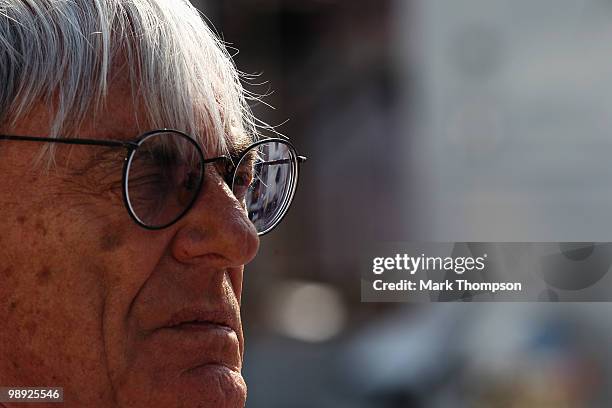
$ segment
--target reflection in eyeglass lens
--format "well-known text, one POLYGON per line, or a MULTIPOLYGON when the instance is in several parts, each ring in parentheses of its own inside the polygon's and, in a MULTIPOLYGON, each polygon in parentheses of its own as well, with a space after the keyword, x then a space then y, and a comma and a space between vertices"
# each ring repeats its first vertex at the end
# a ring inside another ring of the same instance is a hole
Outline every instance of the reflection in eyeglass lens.
POLYGON ((285 144, 276 142, 262 144, 257 147, 257 158, 253 164, 253 180, 245 198, 246 205, 249 217, 259 232, 264 231, 274 224, 284 211, 286 203, 289 197, 293 179, 294 167, 290 150, 285 144))

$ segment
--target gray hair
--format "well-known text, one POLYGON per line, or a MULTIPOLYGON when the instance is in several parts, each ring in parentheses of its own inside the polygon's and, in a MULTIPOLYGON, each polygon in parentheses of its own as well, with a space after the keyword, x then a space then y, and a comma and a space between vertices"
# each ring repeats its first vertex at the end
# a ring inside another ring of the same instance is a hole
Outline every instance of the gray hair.
POLYGON ((227 148, 225 137, 232 127, 255 137, 258 125, 248 105, 250 94, 246 94, 240 82, 240 75, 226 49, 205 23, 195 8, 187 0, 0 0, 0 122, 12 126, 38 102, 43 101, 52 106, 51 137, 63 136, 75 132, 91 112, 108 103, 107 96, 113 66, 123 62, 128 67, 133 99, 143 100, 149 124, 155 128, 176 127, 198 138, 204 146, 212 146, 223 151, 227 148))

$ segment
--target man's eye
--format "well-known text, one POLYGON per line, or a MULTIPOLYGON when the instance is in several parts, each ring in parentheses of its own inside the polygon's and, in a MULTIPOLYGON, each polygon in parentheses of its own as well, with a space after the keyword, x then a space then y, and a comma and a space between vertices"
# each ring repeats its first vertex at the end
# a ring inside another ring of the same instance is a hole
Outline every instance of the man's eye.
POLYGON ((235 196, 240 200, 244 199, 247 193, 247 192, 253 181, 253 172, 251 168, 247 169, 238 169, 234 178, 233 183, 233 191, 235 196))
POLYGON ((234 181, 234 186, 242 187, 247 188, 249 187, 253 180, 253 172, 251 171, 238 171, 235 176, 234 181))

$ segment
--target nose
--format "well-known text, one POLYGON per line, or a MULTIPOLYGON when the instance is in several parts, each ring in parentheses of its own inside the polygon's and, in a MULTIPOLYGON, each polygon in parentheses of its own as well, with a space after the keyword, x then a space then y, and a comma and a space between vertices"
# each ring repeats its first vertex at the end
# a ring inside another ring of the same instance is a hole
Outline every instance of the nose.
POLYGON ((251 261, 255 256, 259 247, 259 239, 256 229, 248 217, 246 211, 236 198, 218 173, 210 165, 211 169, 206 169, 206 173, 203 187, 199 197, 190 210, 179 223, 179 229, 173 240, 171 248, 173 256, 179 261, 185 263, 196 263, 205 260, 209 266, 220 268, 239 267, 251 261))

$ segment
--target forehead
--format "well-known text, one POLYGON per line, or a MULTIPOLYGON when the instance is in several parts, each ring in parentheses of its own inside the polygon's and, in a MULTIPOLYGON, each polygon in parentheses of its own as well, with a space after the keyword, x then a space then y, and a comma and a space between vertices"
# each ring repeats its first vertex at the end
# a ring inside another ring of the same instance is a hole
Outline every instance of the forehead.
MULTIPOLYGON (((234 156, 240 153, 253 142, 253 135, 238 126, 226 126, 224 131, 220 131, 219 127, 207 127, 205 123, 200 123, 193 132, 188 131, 189 124, 170 120, 151 119, 154 114, 150 112, 143 98, 134 96, 134 87, 130 77, 124 68, 115 66, 116 70, 112 80, 109 84, 107 96, 98 104, 90 108, 78 125, 74 123, 69 124, 59 137, 68 137, 109 140, 133 141, 149 131, 165 128, 180 130, 198 141, 206 157, 214 157, 227 154, 234 156)), ((17 121, 16 126, 9 129, 1 129, 6 133, 46 137, 51 136, 52 121, 55 114, 48 104, 40 102, 32 106, 28 113, 24 115, 17 121)), ((219 109, 218 105, 211 107, 202 106, 203 111, 210 109, 219 109)), ((200 116, 207 115, 203 112, 200 116)))
POLYGON ((165 122, 154 124, 150 119, 151 113, 147 111, 146 104, 140 99, 133 97, 130 84, 126 77, 120 77, 111 84, 106 102, 88 116, 74 137, 86 138, 129 141, 137 139, 144 134, 150 131, 164 128, 180 130, 198 141, 207 156, 225 154, 226 152, 220 151, 219 146, 226 146, 229 153, 241 151, 253 142, 253 136, 237 126, 230 127, 223 134, 213 129, 206 128, 206 124, 201 124, 195 133, 187 131, 188 124, 172 122, 165 122))

